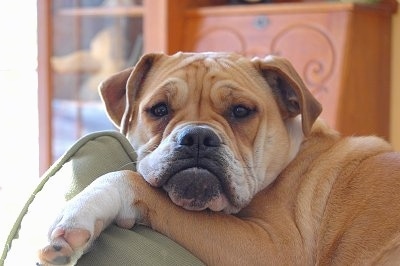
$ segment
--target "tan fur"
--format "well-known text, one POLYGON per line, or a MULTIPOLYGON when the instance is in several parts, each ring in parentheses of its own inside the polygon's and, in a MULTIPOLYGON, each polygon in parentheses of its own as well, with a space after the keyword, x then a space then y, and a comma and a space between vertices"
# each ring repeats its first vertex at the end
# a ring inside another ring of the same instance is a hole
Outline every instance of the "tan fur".
MULTIPOLYGON (((123 195, 141 215, 132 217, 173 239, 209 265, 400 265, 400 154, 394 152, 388 143, 378 137, 344 137, 317 119, 321 108, 287 60, 277 57, 249 60, 233 54, 179 54, 171 56, 156 54, 146 55, 135 68, 113 76, 102 84, 101 91, 110 117, 126 135, 138 153, 138 174, 127 171, 113 173, 114 183, 100 180, 97 186, 113 185, 119 187, 123 195), (212 198, 196 209, 178 196, 152 187, 165 185, 158 178, 167 166, 179 162, 170 159, 176 140, 188 125, 200 125, 219 136, 224 146, 221 156, 226 156, 228 181, 218 198, 212 198), (254 115, 242 120, 232 120, 226 110, 240 103, 256 106, 254 115), (166 101, 173 112, 167 119, 155 119, 148 115, 148 109, 161 101, 166 101), (222 211, 203 210, 202 207, 214 208, 222 211)), ((92 193, 89 187, 80 204, 92 193)))

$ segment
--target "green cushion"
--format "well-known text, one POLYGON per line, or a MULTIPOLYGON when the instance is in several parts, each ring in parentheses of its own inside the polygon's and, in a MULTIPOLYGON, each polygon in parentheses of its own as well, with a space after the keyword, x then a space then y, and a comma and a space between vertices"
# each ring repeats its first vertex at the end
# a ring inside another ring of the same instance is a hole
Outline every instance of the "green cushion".
MULTIPOLYGON (((128 141, 123 135, 115 131, 103 131, 90 134, 77 141, 45 174, 22 210, 10 233, 3 251, 0 264, 9 265, 35 265, 37 252, 36 248, 44 245, 47 239, 47 229, 50 225, 45 222, 51 219, 61 208, 64 203, 78 193, 99 176, 108 172, 126 169, 135 170, 135 153, 128 141)), ((90 252, 86 254, 79 260, 77 265, 204 265, 185 249, 166 237, 144 226, 136 226, 130 230, 124 229, 112 225, 103 232, 95 243, 90 252)))

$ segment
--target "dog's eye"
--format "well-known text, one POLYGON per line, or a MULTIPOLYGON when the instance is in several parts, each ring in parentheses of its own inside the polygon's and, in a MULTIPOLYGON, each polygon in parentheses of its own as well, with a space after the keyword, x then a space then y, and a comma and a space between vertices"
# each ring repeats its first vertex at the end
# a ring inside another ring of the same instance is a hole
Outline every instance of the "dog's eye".
POLYGON ((150 111, 153 116, 158 117, 162 117, 166 115, 168 115, 169 112, 167 104, 163 103, 159 103, 151 107, 150 111))
POLYGON ((232 115, 236 118, 244 118, 250 115, 252 110, 242 105, 237 105, 233 107, 232 111, 232 115))

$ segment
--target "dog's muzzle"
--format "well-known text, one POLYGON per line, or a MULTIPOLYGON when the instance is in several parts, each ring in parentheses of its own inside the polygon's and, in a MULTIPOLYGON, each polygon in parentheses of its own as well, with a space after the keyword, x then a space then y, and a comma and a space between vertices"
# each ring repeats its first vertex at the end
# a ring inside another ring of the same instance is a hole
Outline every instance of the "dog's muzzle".
POLYGON ((201 125, 187 125, 179 130, 175 136, 173 147, 173 158, 170 162, 170 166, 164 178, 162 186, 168 193, 172 201, 176 204, 190 210, 202 210, 208 208, 215 211, 219 211, 226 207, 227 201, 224 191, 227 185, 226 170, 227 163, 222 154, 222 141, 218 135, 210 127, 201 125))

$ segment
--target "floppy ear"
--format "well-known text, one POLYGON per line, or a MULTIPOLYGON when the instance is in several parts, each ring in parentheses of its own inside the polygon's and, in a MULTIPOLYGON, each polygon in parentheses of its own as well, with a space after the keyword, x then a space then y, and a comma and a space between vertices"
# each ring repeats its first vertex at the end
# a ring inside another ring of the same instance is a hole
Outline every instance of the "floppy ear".
POLYGON ((99 90, 101 98, 105 105, 107 113, 112 122, 120 129, 121 133, 126 134, 128 129, 129 123, 131 119, 133 105, 133 101, 138 91, 142 85, 148 73, 155 61, 162 54, 145 54, 138 62, 135 67, 126 69, 109 77, 99 85, 99 90))
POLYGON ((282 115, 284 119, 297 116, 297 115, 301 114, 302 118, 302 128, 303 132, 306 136, 310 133, 312 126, 322 110, 321 104, 315 99, 289 61, 281 57, 273 56, 268 56, 263 59, 255 58, 252 61, 270 86, 275 96, 282 115))

